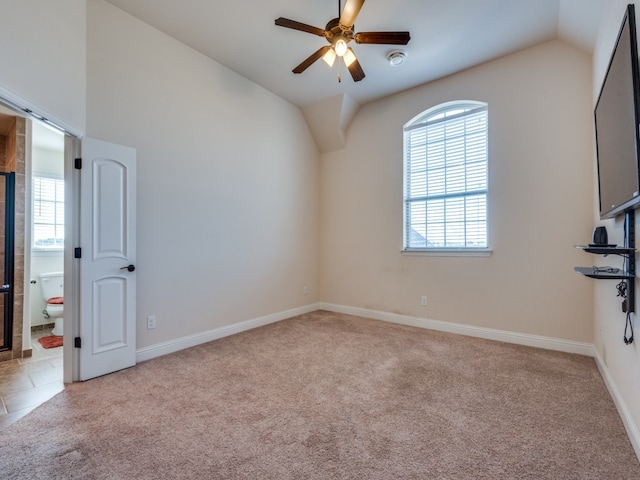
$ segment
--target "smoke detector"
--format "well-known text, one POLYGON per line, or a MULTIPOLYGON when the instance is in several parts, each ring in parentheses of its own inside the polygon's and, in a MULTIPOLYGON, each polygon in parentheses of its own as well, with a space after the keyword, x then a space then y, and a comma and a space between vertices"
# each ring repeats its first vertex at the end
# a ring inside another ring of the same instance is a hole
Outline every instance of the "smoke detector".
POLYGON ((405 61, 407 56, 406 52, 399 50, 392 50, 387 55, 387 59, 390 65, 395 67, 402 65, 405 61))

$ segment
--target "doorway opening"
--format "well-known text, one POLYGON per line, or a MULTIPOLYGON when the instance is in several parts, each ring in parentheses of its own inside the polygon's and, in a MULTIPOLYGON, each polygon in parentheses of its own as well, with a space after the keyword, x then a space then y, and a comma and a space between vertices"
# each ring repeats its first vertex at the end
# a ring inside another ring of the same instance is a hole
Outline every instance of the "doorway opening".
POLYGON ((63 356, 64 287, 65 192, 64 169, 64 135, 58 130, 40 122, 31 121, 30 157, 27 162, 26 189, 27 204, 25 253, 29 258, 29 269, 24 268, 29 280, 29 306, 24 310, 30 314, 24 321, 29 322, 30 326, 32 356, 47 359, 57 367, 51 378, 61 376, 63 356))
MULTIPOLYGON (((30 138, 34 122, 40 122, 58 130, 64 137, 64 203, 58 207, 64 211, 64 219, 59 226, 56 218, 46 225, 49 230, 41 239, 46 245, 64 244, 63 255, 63 310, 63 379, 65 383, 92 378, 136 365, 136 240, 136 148, 84 137, 82 141, 82 156, 79 135, 57 124, 25 107, 0 96, 0 108, 8 108, 10 115, 15 115, 26 123, 25 137, 30 138), (58 228, 64 231, 64 239, 57 232, 58 228), (87 207, 80 209, 80 202, 87 207), (80 291, 87 292, 80 298, 80 291)), ((31 311, 31 247, 36 235, 32 236, 32 221, 30 209, 25 209, 25 216, 16 232, 24 234, 22 240, 16 239, 16 245, 22 244, 24 252, 22 260, 14 263, 23 267, 22 280, 14 282, 24 288, 22 301, 20 313, 14 312, 13 334, 21 339, 14 344, 16 360, 31 353, 30 331, 31 311)), ((25 158, 24 164, 28 168, 22 176, 22 188, 18 174, 16 199, 33 201, 31 193, 32 185, 25 177, 31 178, 31 163, 25 158)))
MULTIPOLYGON (((73 159, 78 154, 79 146, 78 138, 28 109, 20 107, 5 98, 0 97, 0 164, 4 152, 15 152, 15 158, 9 170, 15 171, 15 225, 14 280, 13 325, 8 333, 12 340, 11 349, 0 353, 0 361, 27 359, 34 354, 34 349, 43 350, 41 343, 36 341, 39 336, 50 335, 56 319, 47 309, 47 303, 41 288, 40 275, 66 272, 65 276, 70 282, 73 277, 67 245, 74 233, 73 209, 67 210, 73 202, 69 194, 74 192, 73 159), (10 143, 6 136, 11 136, 12 145, 3 147, 2 142, 10 143), (72 220, 65 223, 65 216, 72 220)), ((72 348, 58 348, 59 364, 64 366, 64 378, 68 383, 74 379, 74 354, 72 348)), ((73 314, 69 314, 69 322, 72 326, 73 314)), ((72 337, 69 330, 69 344, 72 337)), ((70 288, 68 296, 74 291, 70 288)))

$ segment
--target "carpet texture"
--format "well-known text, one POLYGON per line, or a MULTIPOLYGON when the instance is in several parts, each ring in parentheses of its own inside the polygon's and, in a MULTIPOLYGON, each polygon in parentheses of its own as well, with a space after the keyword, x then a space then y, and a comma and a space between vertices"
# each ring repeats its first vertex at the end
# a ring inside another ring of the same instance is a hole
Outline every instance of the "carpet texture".
POLYGON ((591 358, 442 333, 321 311, 293 318, 139 364, 134 368, 68 387, 63 392, 2 432, 0 439, 1 478, 14 479, 544 479, 639 479, 640 467, 612 401, 591 358))
POLYGON ((38 342, 46 349, 54 348, 58 347, 63 346, 63 336, 47 336, 38 338, 38 342))

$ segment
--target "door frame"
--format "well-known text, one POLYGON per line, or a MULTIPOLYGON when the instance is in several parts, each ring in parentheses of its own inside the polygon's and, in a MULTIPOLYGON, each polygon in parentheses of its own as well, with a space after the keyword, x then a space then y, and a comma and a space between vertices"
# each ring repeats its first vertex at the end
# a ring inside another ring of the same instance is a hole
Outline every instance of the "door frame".
MULTIPOLYGON (((65 238, 64 257, 65 281, 64 296, 72 299, 69 305, 65 304, 63 339, 65 347, 63 351, 63 383, 78 381, 79 352, 73 346, 73 339, 79 330, 79 313, 80 296, 78 266, 73 260, 74 246, 79 245, 80 231, 79 214, 80 210, 79 195, 80 178, 79 171, 74 168, 75 161, 80 155, 80 140, 83 135, 82 131, 28 99, 8 89, 0 84, 0 104, 13 111, 19 116, 44 123, 61 131, 65 136, 64 160, 65 200, 65 238)), ((25 273, 24 277, 25 287, 24 304, 27 308, 23 308, 23 350, 30 348, 30 308, 28 308, 30 279, 26 269, 30 264, 30 257, 25 256, 25 273)), ((31 152, 26 152, 26 162, 25 175, 31 172, 31 152)), ((25 230, 29 229, 30 216, 25 216, 25 230)), ((29 122, 25 134, 31 137, 31 129, 29 122)), ((31 189, 26 183, 26 195, 31 189)), ((25 236, 25 241, 31 238, 30 233, 25 236)))
POLYGON ((63 330, 63 344, 68 347, 63 349, 63 383, 70 383, 79 380, 79 350, 74 347, 74 338, 79 336, 80 328, 79 322, 80 300, 79 268, 81 264, 74 258, 74 247, 80 245, 80 170, 75 168, 75 159, 81 157, 81 142, 79 138, 65 133, 64 158, 65 200, 65 236, 64 259, 64 288, 65 306, 63 330))

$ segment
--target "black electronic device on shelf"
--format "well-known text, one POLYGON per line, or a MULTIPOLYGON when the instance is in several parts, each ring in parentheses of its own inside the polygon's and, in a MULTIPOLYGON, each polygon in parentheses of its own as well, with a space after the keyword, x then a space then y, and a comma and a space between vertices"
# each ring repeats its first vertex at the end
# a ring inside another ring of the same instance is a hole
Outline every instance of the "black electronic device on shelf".
POLYGON ((574 267, 576 272, 591 278, 600 279, 612 279, 623 280, 626 284, 626 312, 635 312, 635 277, 636 273, 635 262, 635 210, 629 210, 625 212, 625 244, 623 247, 604 245, 579 245, 575 247, 589 253, 606 256, 609 255, 618 255, 623 257, 623 268, 601 267, 574 267))
POLYGON ((605 226, 599 226, 594 228, 592 239, 593 243, 589 246, 616 246, 614 245, 608 245, 608 234, 607 230, 605 226))

